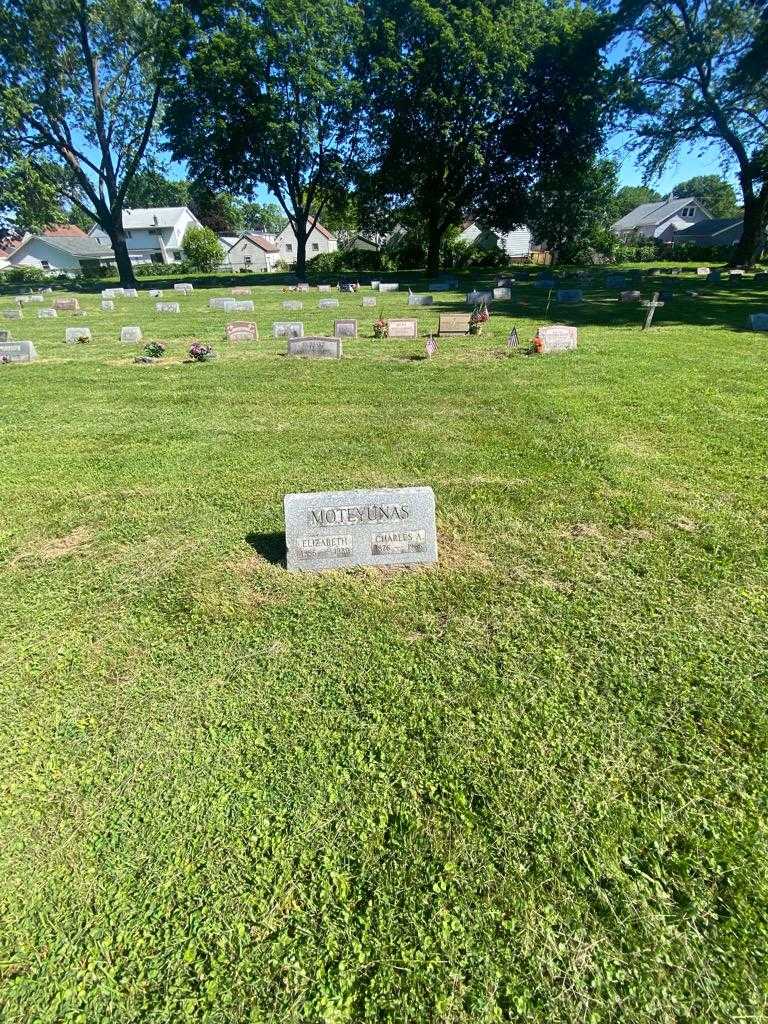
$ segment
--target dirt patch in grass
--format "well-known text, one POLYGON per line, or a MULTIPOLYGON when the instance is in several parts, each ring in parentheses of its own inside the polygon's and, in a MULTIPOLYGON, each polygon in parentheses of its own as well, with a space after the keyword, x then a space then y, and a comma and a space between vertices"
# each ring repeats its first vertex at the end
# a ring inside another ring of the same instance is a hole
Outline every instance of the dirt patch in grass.
POLYGON ((489 571, 492 567, 492 563, 486 553, 469 543, 465 537, 460 536, 457 530, 453 528, 443 528, 438 530, 438 550, 439 564, 441 568, 453 570, 463 570, 472 569, 478 571, 489 571))
POLYGON ((91 541, 93 534, 89 527, 78 527, 67 535, 57 538, 42 539, 20 551, 9 561, 8 566, 11 568, 20 563, 29 560, 47 562, 70 555, 86 546, 91 541))

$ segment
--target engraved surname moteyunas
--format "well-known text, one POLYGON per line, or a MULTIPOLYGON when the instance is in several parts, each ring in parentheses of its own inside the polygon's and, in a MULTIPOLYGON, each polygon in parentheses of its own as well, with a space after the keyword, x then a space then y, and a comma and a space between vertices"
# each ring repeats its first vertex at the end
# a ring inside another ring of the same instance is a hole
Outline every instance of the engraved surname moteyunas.
POLYGON ((406 520, 410 515, 407 505, 381 505, 371 504, 372 505, 328 507, 317 509, 310 509, 308 517, 309 525, 324 527, 328 526, 347 525, 379 524, 383 522, 406 520))

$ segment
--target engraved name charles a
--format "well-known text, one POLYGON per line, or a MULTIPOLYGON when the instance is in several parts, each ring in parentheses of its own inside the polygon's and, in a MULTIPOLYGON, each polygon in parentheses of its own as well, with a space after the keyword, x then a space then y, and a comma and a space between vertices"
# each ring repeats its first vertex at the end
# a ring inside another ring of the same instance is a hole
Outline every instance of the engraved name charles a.
POLYGON ((411 516, 411 510, 407 504, 377 504, 328 506, 307 510, 307 522, 310 527, 354 526, 379 525, 383 523, 396 523, 407 521, 411 516))

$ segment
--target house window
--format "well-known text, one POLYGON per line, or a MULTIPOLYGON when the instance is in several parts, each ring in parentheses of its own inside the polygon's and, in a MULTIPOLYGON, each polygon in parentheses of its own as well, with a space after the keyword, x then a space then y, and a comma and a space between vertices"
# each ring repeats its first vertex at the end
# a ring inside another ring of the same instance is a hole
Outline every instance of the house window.
POLYGON ((312 243, 312 249, 315 253, 319 251, 319 243, 315 242, 316 243, 312 243))
POLYGON ((286 252, 291 252, 293 251, 293 247, 291 243, 286 243, 286 252))
POLYGON ((252 259, 250 256, 246 256, 244 261, 246 266, 250 266, 252 263, 252 259))
POLYGON ((41 260, 41 267, 46 270, 50 269, 50 266, 49 261, 45 260, 41 260))

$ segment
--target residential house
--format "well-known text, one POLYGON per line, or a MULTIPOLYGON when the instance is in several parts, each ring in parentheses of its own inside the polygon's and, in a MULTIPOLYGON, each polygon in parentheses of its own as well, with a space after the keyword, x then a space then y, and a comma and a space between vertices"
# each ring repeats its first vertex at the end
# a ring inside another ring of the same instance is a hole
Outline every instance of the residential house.
POLYGON ((280 258, 280 250, 276 244, 262 236, 251 233, 243 233, 226 252, 225 261, 235 271, 266 272, 272 271, 280 258))
POLYGON ((669 198, 659 202, 641 204, 612 225, 610 229, 624 241, 630 241, 640 238, 647 238, 667 242, 673 241, 676 233, 692 225, 712 219, 710 214, 697 198, 693 197, 669 198))
MULTIPOLYGON (((308 261, 319 254, 336 252, 338 248, 337 238, 318 222, 312 230, 307 241, 306 256, 308 261)), ((288 264, 296 263, 297 244, 295 234, 289 222, 276 237, 274 243, 278 248, 281 260, 288 264)), ((311 219, 307 225, 308 231, 312 226, 311 219)))
MULTIPOLYGON (((161 207, 141 209, 124 209, 123 214, 123 223, 129 255, 133 263, 172 263, 182 258, 182 246, 185 233, 190 226, 201 227, 202 225, 188 207, 161 207)), ((110 245, 109 236, 97 225, 90 232, 91 237, 100 239, 110 245)))
POLYGON ((677 243, 690 243, 701 246, 710 247, 727 247, 734 246, 740 241, 743 229, 743 216, 732 218, 716 218, 693 224, 675 233, 673 241, 677 243))
POLYGON ((461 226, 458 240, 489 250, 499 247, 511 258, 519 258, 529 256, 533 246, 531 231, 525 225, 508 232, 498 231, 494 229, 484 228, 474 220, 467 220, 461 226))
POLYGON ((114 264, 114 254, 108 242, 104 244, 101 239, 88 236, 83 233, 79 235, 47 234, 29 234, 8 257, 11 266, 28 266, 56 273, 76 273, 85 272, 114 264))
POLYGON ((344 251, 359 251, 378 252, 381 247, 378 242, 370 238, 358 234, 348 239, 343 246, 344 251))

